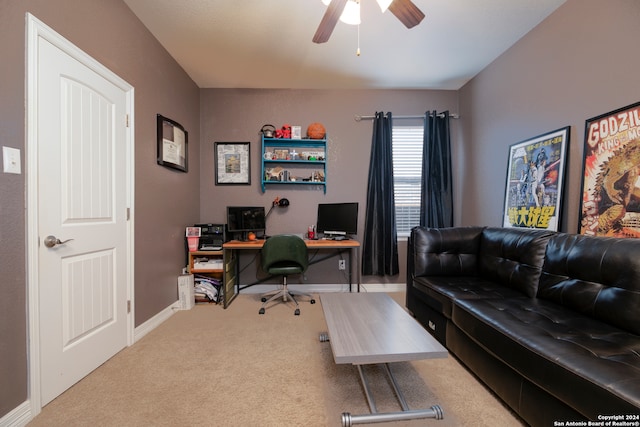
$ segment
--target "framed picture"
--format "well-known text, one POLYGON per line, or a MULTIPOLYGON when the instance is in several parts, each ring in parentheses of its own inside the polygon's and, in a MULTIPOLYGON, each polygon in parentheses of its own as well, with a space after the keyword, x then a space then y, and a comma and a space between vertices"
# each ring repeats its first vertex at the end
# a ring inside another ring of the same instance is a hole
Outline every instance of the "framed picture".
POLYGON ((157 164, 185 172, 188 172, 188 133, 180 124, 159 114, 157 116, 157 164))
POLYGON ((274 152, 275 157, 279 160, 287 160, 289 156, 289 150, 287 149, 275 149, 274 152))
POLYGON ((570 127, 567 126, 512 145, 509 150, 507 177, 504 208, 503 213, 503 227, 514 227, 540 229, 559 231, 562 207, 564 178, 570 127))
POLYGON ((301 133, 301 126, 292 126, 292 132, 291 139, 300 139, 302 138, 301 133))
POLYGON ((215 142, 215 185, 248 185, 251 183, 250 170, 250 142, 215 142))
POLYGON ((587 120, 586 119, 579 231, 580 234, 622 237, 640 237, 640 102, 639 102, 587 120))
POLYGON ((201 237, 201 227, 186 227, 186 237, 201 237))

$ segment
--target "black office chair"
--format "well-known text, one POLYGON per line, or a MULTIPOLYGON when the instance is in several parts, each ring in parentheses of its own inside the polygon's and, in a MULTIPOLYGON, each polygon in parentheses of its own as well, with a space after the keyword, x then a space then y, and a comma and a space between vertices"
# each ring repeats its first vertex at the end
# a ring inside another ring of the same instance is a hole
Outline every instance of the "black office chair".
POLYGON ((285 303, 290 299, 295 303, 296 309, 294 314, 299 316, 300 312, 298 303, 293 295, 302 295, 310 298, 311 305, 316 303, 311 294, 289 290, 287 284, 287 276, 297 274, 303 274, 306 270, 308 266, 308 252, 307 247, 303 239, 294 235, 283 234, 273 236, 266 240, 261 251, 261 264, 263 271, 272 275, 279 275, 283 276, 283 286, 277 290, 269 292, 262 295, 261 300, 263 303, 258 314, 264 314, 267 305, 277 299, 281 297, 285 303))

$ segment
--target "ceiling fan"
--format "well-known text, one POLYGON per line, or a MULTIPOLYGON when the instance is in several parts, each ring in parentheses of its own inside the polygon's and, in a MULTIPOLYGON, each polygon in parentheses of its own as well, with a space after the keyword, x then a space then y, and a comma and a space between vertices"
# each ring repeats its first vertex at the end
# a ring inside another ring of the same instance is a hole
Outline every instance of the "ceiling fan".
MULTIPOLYGON (((318 43, 323 43, 328 41, 337 23, 343 12, 348 1, 355 1, 353 0, 331 0, 325 13, 313 38, 313 42, 318 43)), ((394 0, 389 4, 388 9, 408 28, 412 28, 421 22, 425 15, 411 0, 394 0)))

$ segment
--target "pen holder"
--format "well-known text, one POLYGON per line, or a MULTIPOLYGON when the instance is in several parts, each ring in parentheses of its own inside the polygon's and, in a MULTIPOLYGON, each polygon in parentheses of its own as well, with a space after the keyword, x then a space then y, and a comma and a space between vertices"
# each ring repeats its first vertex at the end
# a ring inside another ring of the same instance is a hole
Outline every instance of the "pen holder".
POLYGON ((191 237, 187 237, 188 243, 188 248, 190 252, 194 252, 198 250, 199 242, 199 237, 193 237, 189 236, 191 237))

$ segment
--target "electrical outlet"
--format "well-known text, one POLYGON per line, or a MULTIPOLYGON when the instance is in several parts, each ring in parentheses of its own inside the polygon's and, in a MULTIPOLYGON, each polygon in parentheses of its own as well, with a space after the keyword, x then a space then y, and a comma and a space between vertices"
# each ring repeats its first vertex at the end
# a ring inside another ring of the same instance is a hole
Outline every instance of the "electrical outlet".
POLYGON ((6 173, 17 174, 21 174, 20 153, 19 149, 3 146, 3 172, 6 173))
POLYGON ((345 270, 346 268, 346 261, 344 259, 340 259, 338 262, 338 269, 341 270, 345 270))

